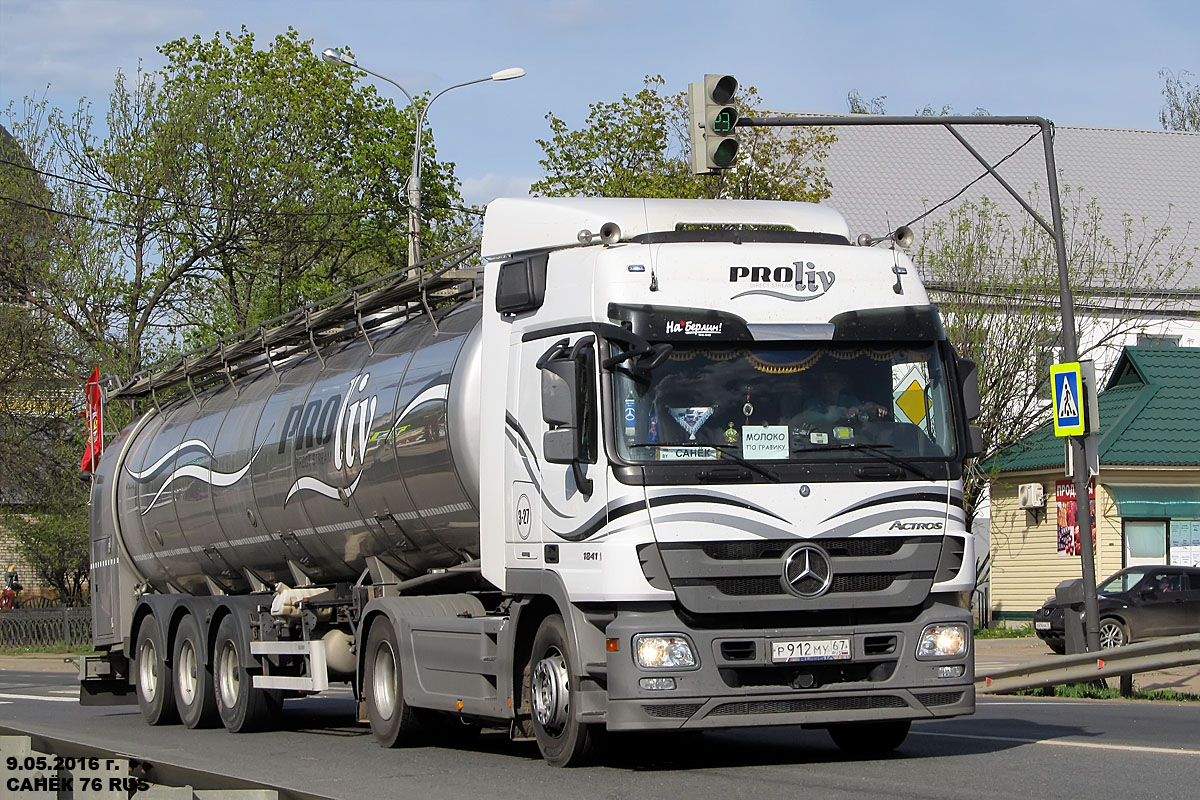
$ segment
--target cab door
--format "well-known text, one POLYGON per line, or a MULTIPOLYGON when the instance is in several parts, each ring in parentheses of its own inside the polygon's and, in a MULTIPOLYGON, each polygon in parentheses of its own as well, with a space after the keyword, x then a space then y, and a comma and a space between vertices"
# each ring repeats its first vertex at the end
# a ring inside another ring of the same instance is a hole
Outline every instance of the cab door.
POLYGON ((607 484, 601 459, 597 358, 595 336, 584 333, 577 333, 550 343, 542 341, 534 348, 536 372, 540 382, 540 447, 542 462, 541 510, 542 536, 548 565, 558 555, 561 572, 580 570, 590 573, 599 567, 597 555, 578 545, 599 534, 607 523, 607 484), (585 560, 585 550, 593 556, 585 560))

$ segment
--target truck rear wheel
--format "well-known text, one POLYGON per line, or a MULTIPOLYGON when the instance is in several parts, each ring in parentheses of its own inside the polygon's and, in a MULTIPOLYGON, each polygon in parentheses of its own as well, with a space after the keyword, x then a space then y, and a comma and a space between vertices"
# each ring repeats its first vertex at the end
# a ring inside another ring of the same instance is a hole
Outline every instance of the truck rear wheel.
POLYGON ((214 654, 214 681, 216 705, 222 722, 229 731, 239 733, 261 730, 268 726, 279 713, 282 703, 282 695, 277 691, 254 688, 252 671, 244 665, 249 662, 247 653, 243 653, 236 620, 233 615, 228 615, 219 624, 214 654))
POLYGON ((828 731, 835 744, 845 753, 861 756, 880 755, 893 751, 905 741, 911 726, 911 720, 889 720, 885 721, 831 724, 828 731))
POLYGON ((404 702, 400 657, 394 630, 389 618, 379 618, 371 626, 367 641, 365 661, 364 682, 368 717, 373 733, 382 746, 390 748, 414 744, 422 730, 416 711, 404 702))
POLYGON ((189 615, 181 621, 176 633, 173 660, 174 686, 179 715, 187 728, 212 727, 218 719, 212 671, 205 663, 202 656, 201 639, 195 619, 189 615))
POLYGON ((601 732, 597 726, 581 723, 575 718, 574 711, 578 704, 578 688, 570 673, 570 652, 565 625, 561 615, 552 615, 543 620, 534 638, 529 669, 529 687, 535 736, 542 756, 551 766, 562 767, 584 766, 595 760, 599 750, 598 742, 601 732))
POLYGON ((142 715, 149 725, 173 724, 179 721, 171 678, 171 670, 165 659, 166 652, 157 622, 153 615, 147 615, 142 621, 138 629, 135 651, 136 655, 136 677, 137 699, 142 715))

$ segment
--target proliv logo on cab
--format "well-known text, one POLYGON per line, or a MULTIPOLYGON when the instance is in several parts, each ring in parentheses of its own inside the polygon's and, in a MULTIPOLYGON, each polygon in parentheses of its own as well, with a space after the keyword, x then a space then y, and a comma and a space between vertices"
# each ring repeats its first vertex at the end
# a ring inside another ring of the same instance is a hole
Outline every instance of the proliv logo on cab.
POLYGON ((812 300, 822 296, 835 284, 835 273, 831 270, 821 270, 812 262, 797 262, 790 265, 771 266, 767 265, 735 265, 730 267, 730 282, 753 287, 734 295, 731 299, 752 295, 764 295, 795 302, 812 300))

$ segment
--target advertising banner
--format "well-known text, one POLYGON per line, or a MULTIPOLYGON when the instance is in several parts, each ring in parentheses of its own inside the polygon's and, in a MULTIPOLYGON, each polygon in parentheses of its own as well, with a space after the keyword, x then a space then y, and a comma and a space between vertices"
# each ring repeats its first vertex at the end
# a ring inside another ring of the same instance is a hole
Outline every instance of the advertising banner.
MULTIPOLYGON (((1058 480, 1056 484, 1057 526, 1057 551, 1060 556, 1081 556, 1080 533, 1076 517, 1077 511, 1077 501, 1074 480, 1058 480)), ((1093 551, 1095 553, 1096 527, 1095 481, 1093 477, 1089 482, 1089 492, 1092 527, 1093 551)))

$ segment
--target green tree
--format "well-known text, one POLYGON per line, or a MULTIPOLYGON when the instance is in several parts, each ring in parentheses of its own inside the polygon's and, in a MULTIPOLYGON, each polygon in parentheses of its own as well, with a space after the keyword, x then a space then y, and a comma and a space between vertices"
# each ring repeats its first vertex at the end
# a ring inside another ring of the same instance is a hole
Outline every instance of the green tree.
MULTIPOLYGON (((69 115, 27 102, 22 116, 9 109, 13 132, 29 153, 34 168, 66 178, 49 181, 57 214, 55 255, 19 281, 0 275, 0 290, 74 332, 103 366, 125 376, 180 348, 257 324, 296 306, 405 266, 406 207, 401 188, 410 171, 416 107, 399 110, 369 85, 356 85, 354 73, 325 65, 291 29, 260 49, 244 27, 239 34, 175 40, 159 48, 168 61, 161 71, 117 76, 109 98, 105 138, 97 138, 87 103, 69 115)), ((431 136, 422 152, 427 217, 422 236, 431 252, 463 242, 472 224, 463 210, 452 165, 438 162, 431 136)))
MULTIPOLYGON (((945 218, 927 224, 917 236, 921 243, 914 259, 921 266, 931 298, 943 313, 949 338, 959 355, 978 363, 983 414, 977 422, 983 431, 984 453, 968 470, 965 481, 968 519, 972 519, 979 499, 990 477, 977 466, 991 455, 1015 443, 1046 422, 1049 416, 1048 365, 1058 360, 1054 350, 1060 346, 1061 320, 1058 304, 1058 267, 1052 238, 1024 214, 1014 220, 987 199, 963 202, 945 218)), ((1170 227, 1123 215, 1119 225, 1104 224, 1104 211, 1080 189, 1063 187, 1063 211, 1071 279, 1074 286, 1076 333, 1081 358, 1096 358, 1168 314, 1179 291, 1181 279, 1199 253, 1183 236, 1172 236, 1170 227), (1116 237, 1104 231, 1120 230, 1116 237)))
POLYGON ((1186 71, 1176 74, 1167 70, 1163 70, 1158 74, 1164 81, 1163 95, 1164 105, 1160 112, 1160 121, 1163 129, 1181 131, 1200 131, 1200 87, 1194 86, 1188 79, 1191 73, 1186 71))
POLYGON ((62 599, 74 604, 82 603, 90 568, 86 497, 87 487, 72 474, 56 471, 45 477, 41 499, 37 504, 23 507, 19 512, 11 508, 0 521, 16 541, 18 552, 44 582, 54 588, 62 599))
MULTIPOLYGON (((817 128, 782 131, 769 128, 740 128, 741 145, 736 167, 713 176, 695 176, 690 172, 687 93, 664 94, 665 82, 661 76, 645 77, 643 90, 615 101, 592 103, 584 126, 574 131, 552 112, 546 114, 552 137, 537 140, 546 155, 539 162, 546 174, 531 186, 532 194, 546 196, 583 196, 763 199, 817 201, 829 196, 829 185, 822 163, 834 138, 829 129, 817 128)), ((760 116, 768 113, 759 108, 758 92, 752 87, 738 92, 739 112, 744 116, 760 116)))

